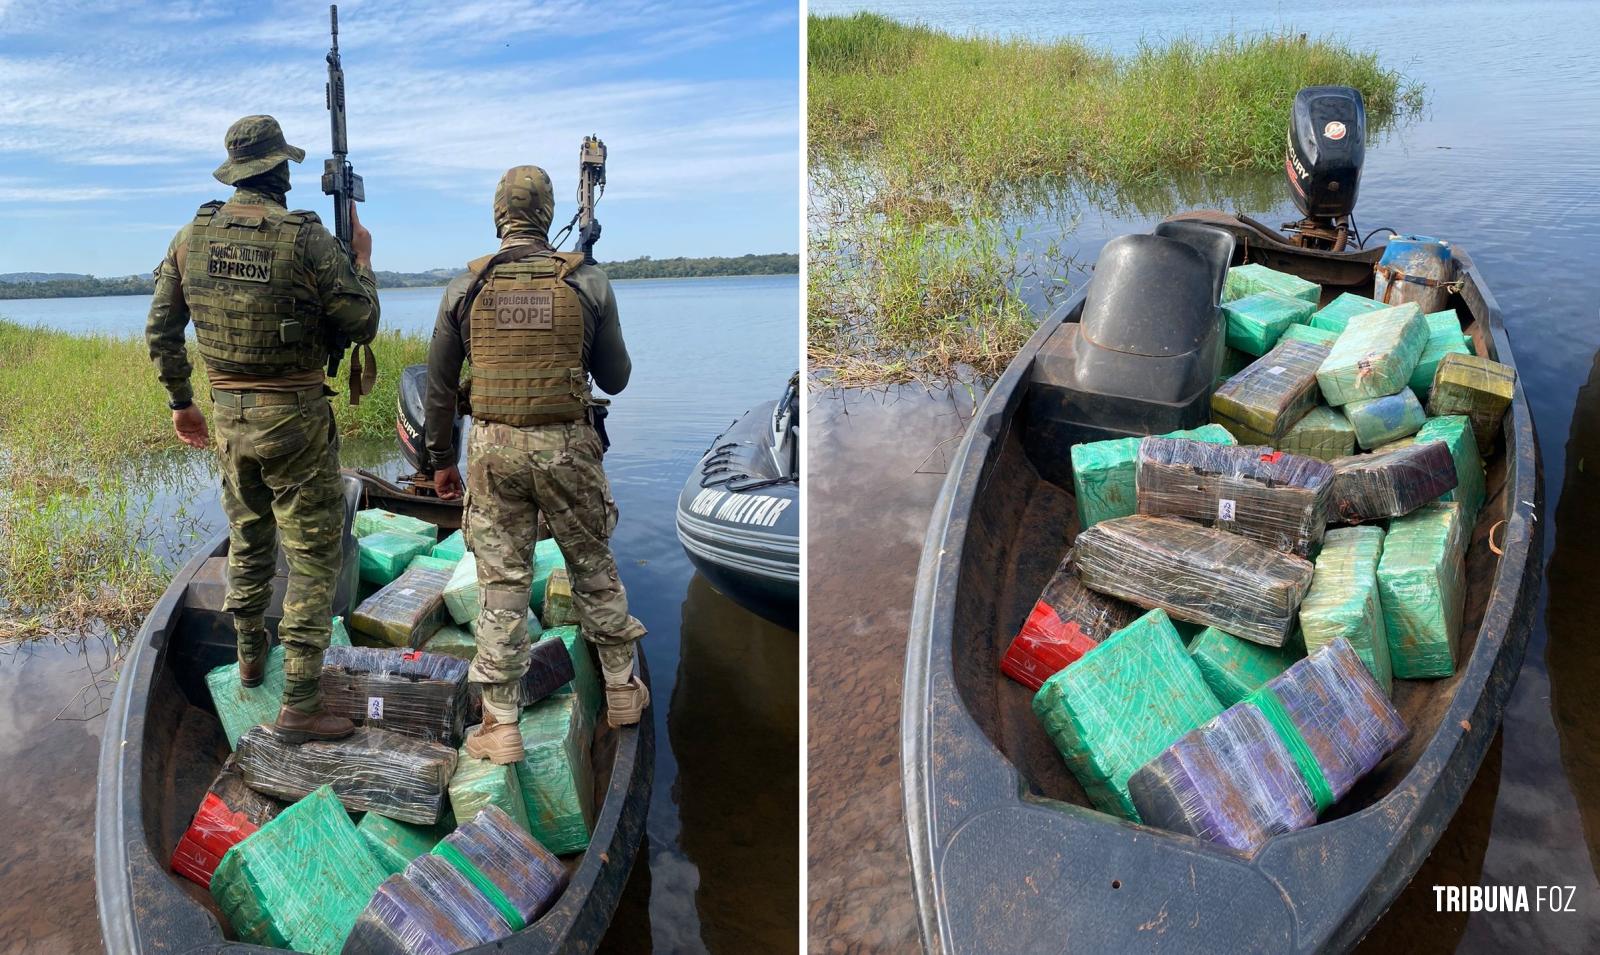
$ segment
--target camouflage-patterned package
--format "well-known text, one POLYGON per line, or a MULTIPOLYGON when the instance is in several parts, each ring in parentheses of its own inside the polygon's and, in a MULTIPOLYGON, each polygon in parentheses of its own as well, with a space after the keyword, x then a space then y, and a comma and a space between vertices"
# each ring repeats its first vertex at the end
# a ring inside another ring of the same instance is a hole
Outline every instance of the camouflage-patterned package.
POLYGON ((402 875, 390 875, 378 888, 353 925, 340 955, 435 955, 464 951, 481 943, 456 923, 440 904, 418 885, 402 875))
POLYGON ((227 851, 281 813, 287 804, 279 800, 257 793, 246 785, 236 769, 234 759, 231 755, 206 793, 190 824, 176 846, 170 861, 170 869, 204 888, 209 886, 216 868, 227 851))
POLYGON ((1234 706, 1179 739, 1133 774, 1128 783, 1132 800, 1146 824, 1253 853, 1274 835, 1308 827, 1317 821, 1316 807, 1291 754, 1260 709, 1252 705, 1234 706))
POLYGON ((455 818, 449 813, 436 825, 420 825, 390 818, 376 812, 366 812, 362 817, 356 828, 370 854, 389 875, 401 873, 412 860, 426 853, 456 826, 455 818))
POLYGON ((1177 439, 1150 437, 1141 441, 1136 477, 1138 509, 1140 515, 1178 517, 1238 534, 1269 547, 1307 557, 1321 540, 1326 523, 1326 508, 1335 472, 1329 463, 1264 447, 1220 445, 1177 439))
POLYGON ((386 531, 380 531, 359 539, 359 573, 361 581, 382 586, 402 575, 415 557, 429 553, 434 542, 430 537, 386 531))
MULTIPOLYGON (((236 749, 240 738, 251 726, 274 723, 281 707, 285 681, 284 674, 285 650, 281 644, 274 644, 268 652, 262 683, 256 688, 244 688, 239 677, 239 666, 237 662, 215 668, 207 674, 206 681, 219 720, 231 747, 236 749)), ((349 638, 340 618, 334 618, 330 636, 330 647, 350 646, 349 638)))
POLYGON ((1271 646, 1283 646, 1293 626, 1297 609, 1312 581, 1312 563, 1240 536, 1175 518, 1138 515, 1104 522, 1078 535, 1073 549, 1080 579, 1091 588, 1141 606, 1163 608, 1174 617, 1216 627, 1239 637, 1271 646))
POLYGON ((1313 314, 1309 324, 1313 328, 1330 331, 1337 335, 1345 330, 1352 317, 1384 309, 1388 306, 1369 298, 1347 292, 1341 294, 1313 314))
POLYGON ((1338 338, 1338 332, 1308 324, 1296 324, 1288 327, 1279 338, 1279 342, 1288 341, 1300 341, 1321 346, 1329 349, 1338 338))
POLYGON ((1116 631, 1130 624, 1142 612, 1130 604, 1090 591, 1077 578, 1069 553, 1045 587, 1019 632, 1002 657, 1000 668, 1008 677, 1035 691, 1052 675, 1073 662, 1116 631))
POLYGON ((1430 392, 1438 364, 1446 354, 1470 355, 1455 309, 1450 309, 1425 315, 1429 331, 1429 337, 1410 381, 1410 388, 1421 398, 1426 398, 1430 392))
POLYGON ((350 624, 356 630, 388 646, 416 648, 425 643, 444 623, 443 591, 450 578, 447 574, 437 571, 417 569, 407 571, 362 602, 351 615, 350 624))
POLYGON ((412 650, 365 648, 330 648, 324 657, 320 680, 326 711, 373 728, 384 729, 451 746, 459 744, 465 724, 468 663, 454 657, 412 650))
POLYGON ((593 652, 580 633, 580 629, 574 625, 544 631, 538 642, 554 641, 564 645, 575 672, 572 680, 551 693, 552 696, 567 694, 576 695, 587 720, 593 725, 599 713, 601 700, 601 686, 598 666, 593 652))
POLYGON ((1231 706, 1282 672, 1295 660, 1305 655, 1303 645, 1292 638, 1281 647, 1271 647, 1238 638, 1214 627, 1207 627, 1188 645, 1188 651, 1207 685, 1223 706, 1231 706))
POLYGON ((1258 292, 1223 304, 1222 309, 1226 322, 1226 340, 1228 347, 1253 355, 1262 355, 1272 349, 1286 329, 1293 325, 1308 322, 1315 308, 1314 303, 1272 292, 1258 292))
POLYGON ((1259 292, 1273 292, 1316 305, 1320 296, 1320 285, 1284 272, 1277 271, 1256 263, 1252 263, 1230 268, 1227 273, 1222 298, 1222 302, 1229 302, 1259 292))
POLYGON ((238 763, 241 774, 251 789, 293 801, 324 785, 331 785, 341 802, 351 811, 375 811, 399 820, 427 825, 437 824, 445 809, 449 779, 455 771, 456 749, 383 730, 358 727, 353 735, 339 741, 314 741, 297 744, 286 743, 271 727, 259 726, 247 731, 239 741, 238 763))
MULTIPOLYGON (((1076 444, 1070 450, 1077 513, 1080 529, 1086 529, 1101 521, 1133 515, 1136 511, 1136 477, 1139 436, 1076 444)), ((1169 432, 1165 437, 1182 438, 1219 444, 1235 444, 1235 438, 1220 424, 1209 424, 1196 429, 1169 432)))
POLYGON ((469 553, 456 564, 443 592, 443 599, 450 616, 458 625, 477 620, 481 610, 481 589, 478 581, 475 555, 469 553))
POLYGON ((578 622, 572 595, 570 578, 566 567, 553 569, 546 579, 544 594, 541 604, 540 619, 543 627, 549 629, 570 625, 578 622))
POLYGON ((553 570, 566 568, 566 561, 557 544, 553 538, 545 538, 537 542, 534 548, 534 561, 530 603, 536 614, 542 614, 544 597, 548 579, 553 570))
POLYGON ((526 757, 516 765, 516 774, 524 799, 529 830, 541 844, 559 856, 582 852, 588 845, 594 820, 593 775, 590 747, 595 724, 576 695, 558 694, 523 709, 519 724, 526 757))
POLYGON ((1224 426, 1241 442, 1256 444, 1272 444, 1280 441, 1286 432, 1317 405, 1317 373, 1329 350, 1323 346, 1297 341, 1280 342, 1266 355, 1229 380, 1213 394, 1211 404, 1214 421, 1224 426))
POLYGON ((455 561, 459 561, 464 558, 467 552, 463 531, 456 530, 431 548, 430 554, 435 557, 455 561))
POLYGON ((375 508, 356 512, 352 527, 353 534, 359 539, 376 533, 389 532, 425 537, 430 540, 430 545, 436 537, 438 528, 425 520, 392 512, 383 509, 375 508))
POLYGON ((1318 383, 1327 404, 1338 407, 1356 401, 1395 393, 1406 387, 1428 338, 1428 330, 1418 304, 1405 304, 1353 317, 1318 371, 1318 383))
POLYGON ((449 574, 453 573, 459 561, 425 555, 418 555, 407 565, 406 570, 419 568, 449 574))
POLYGON ((1464 506, 1463 521, 1469 533, 1486 498, 1486 477, 1470 421, 1466 416, 1454 415, 1428 419, 1414 436, 1384 447, 1379 450, 1391 450, 1431 441, 1441 441, 1449 447, 1456 466, 1457 486, 1440 497, 1440 501, 1458 501, 1464 506))
POLYGON ((457 768, 449 784, 451 810, 457 819, 471 819, 482 809, 491 805, 497 806, 511 816, 520 827, 528 829, 528 817, 515 765, 497 765, 488 760, 473 758, 463 749, 458 752, 457 768))
POLYGON ((1386 694, 1391 691, 1392 670, 1377 579, 1378 561, 1386 546, 1383 528, 1371 525, 1330 529, 1315 563, 1315 573, 1311 587, 1300 607, 1299 620, 1308 653, 1312 653, 1339 638, 1347 639, 1386 694))
POLYGON ((1334 460, 1335 477, 1328 516, 1331 522, 1357 523, 1403 515, 1457 487, 1456 464, 1448 446, 1439 440, 1426 443, 1394 447, 1334 460))
POLYGON ((1435 502, 1392 521, 1376 572, 1393 674, 1401 679, 1425 679, 1449 677, 1455 670, 1455 644, 1462 625, 1466 586, 1465 559, 1468 532, 1462 518, 1462 504, 1435 502))
POLYGON ((347 813, 330 788, 323 786, 309 793, 226 853, 209 886, 212 895, 240 941, 322 955, 338 954, 362 910, 386 876, 367 851, 347 813))
POLYGON ((1328 461, 1353 454, 1356 450, 1356 437, 1354 428, 1341 410, 1318 405, 1285 433, 1282 439, 1273 445, 1280 450, 1328 461))
POLYGON ((1415 394, 1408 387, 1395 394, 1352 402, 1345 405, 1342 410, 1354 431, 1361 449, 1369 450, 1415 434, 1426 420, 1426 415, 1415 394))
POLYGON ((1515 369, 1489 359, 1471 355, 1447 354, 1440 360, 1429 397, 1428 413, 1433 416, 1467 415, 1471 420, 1480 452, 1487 455, 1499 434, 1501 422, 1515 392, 1515 369))
POLYGON ((1088 652, 1080 660, 1049 678, 1031 701, 1033 711, 1098 810, 1135 821, 1141 820, 1128 791, 1128 777, 1178 738, 1216 716, 1222 709, 1182 646, 1167 614, 1158 608, 1147 613, 1088 652))
POLYGON ((456 868, 490 900, 516 931, 533 922, 555 903, 568 882, 568 871, 551 852, 497 807, 491 806, 481 811, 474 819, 464 822, 431 851, 456 868))

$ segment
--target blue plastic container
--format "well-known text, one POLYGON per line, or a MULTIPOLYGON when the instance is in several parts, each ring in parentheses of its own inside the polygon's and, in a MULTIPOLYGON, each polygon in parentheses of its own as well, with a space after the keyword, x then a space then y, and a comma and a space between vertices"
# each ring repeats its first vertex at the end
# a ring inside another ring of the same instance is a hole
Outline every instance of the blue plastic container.
POLYGON ((1425 314, 1441 311, 1449 307, 1450 285, 1454 280, 1456 268, 1449 243, 1427 236, 1396 236, 1388 244, 1380 261, 1374 268, 1375 274, 1374 299, 1391 306, 1412 302, 1418 303, 1425 314))

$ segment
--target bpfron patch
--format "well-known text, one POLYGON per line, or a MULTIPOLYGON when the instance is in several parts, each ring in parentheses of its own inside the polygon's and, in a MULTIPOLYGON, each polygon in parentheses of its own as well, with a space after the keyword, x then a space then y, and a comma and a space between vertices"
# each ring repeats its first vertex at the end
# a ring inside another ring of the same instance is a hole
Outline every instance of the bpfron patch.
POLYGON ((232 242, 210 242, 206 269, 209 277, 266 284, 271 281, 274 252, 272 248, 232 242))

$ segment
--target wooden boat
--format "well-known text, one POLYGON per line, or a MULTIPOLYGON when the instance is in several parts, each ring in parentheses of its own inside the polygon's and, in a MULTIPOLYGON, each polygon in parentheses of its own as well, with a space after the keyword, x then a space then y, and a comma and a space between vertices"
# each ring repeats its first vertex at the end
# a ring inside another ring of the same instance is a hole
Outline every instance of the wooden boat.
MULTIPOLYGON (((921 559, 906 667, 901 744, 906 823, 923 939, 933 952, 1296 952, 1349 949, 1364 935, 1412 877, 1447 825, 1494 737, 1524 656, 1542 575, 1540 465, 1532 418, 1520 385, 1504 422, 1502 449, 1487 460, 1487 500, 1469 546, 1467 605, 1455 676, 1440 681, 1395 681, 1394 702, 1412 731, 1411 739, 1309 829, 1277 836, 1248 858, 1216 845, 1121 820, 1094 810, 1030 711, 1031 692, 1003 676, 997 663, 1077 532, 1068 451, 1037 392, 1050 386, 1052 339, 1084 315, 1084 290, 1049 316, 989 392, 959 446, 935 509, 921 559)), ((1296 247, 1258 224, 1219 213, 1180 217, 1219 227, 1233 237, 1231 263, 1256 262, 1321 283, 1325 302, 1345 290, 1370 296, 1380 249, 1335 252, 1296 247)), ((1450 300, 1481 354, 1514 365, 1499 306, 1465 251, 1453 249, 1461 269, 1450 300)))
MULTIPOLYGON (((207 671, 236 659, 231 617, 221 612, 228 541, 224 533, 180 570, 149 616, 125 659, 105 728, 100 759, 96 816, 96 898, 107 951, 121 953, 270 951, 227 941, 217 907, 207 892, 168 870, 172 852, 229 750, 204 680, 207 671)), ((602 720, 592 747, 597 812, 592 841, 584 855, 568 861, 572 880, 557 904, 524 931, 479 950, 530 953, 594 951, 605 933, 641 844, 652 785, 655 746, 653 722, 647 719, 635 727, 612 731, 602 720)), ((348 526, 363 497, 360 482, 345 479, 347 557, 353 548, 348 526)), ((335 606, 349 608, 355 591, 353 578, 344 579, 335 606)), ((280 612, 284 583, 281 564, 268 626, 280 612)))
POLYGON ((463 497, 452 500, 440 499, 433 491, 431 475, 414 474, 404 477, 398 482, 388 480, 365 469, 346 468, 341 473, 361 483, 361 508, 379 508, 407 516, 419 518, 448 531, 461 528, 464 517, 463 497))

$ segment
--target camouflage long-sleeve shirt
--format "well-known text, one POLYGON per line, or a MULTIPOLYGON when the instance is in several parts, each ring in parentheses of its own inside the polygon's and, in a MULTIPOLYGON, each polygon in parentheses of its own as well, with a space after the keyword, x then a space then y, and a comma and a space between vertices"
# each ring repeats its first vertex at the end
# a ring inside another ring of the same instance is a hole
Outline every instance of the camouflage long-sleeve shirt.
MULTIPOLYGON (((305 231, 305 254, 323 306, 323 320, 347 335, 355 343, 369 343, 377 334, 380 312, 375 276, 369 267, 355 267, 329 231, 318 223, 309 223, 305 231)), ((155 273, 156 285, 146 325, 146 341, 161 382, 174 402, 192 401, 191 366, 183 334, 191 316, 184 296, 181 257, 189 239, 191 225, 186 225, 177 232, 155 273)), ((229 201, 284 208, 278 197, 248 189, 237 189, 229 201)))
MULTIPOLYGON (((428 354, 428 387, 424 425, 429 459, 435 468, 457 463, 459 453, 450 442, 463 361, 471 361, 469 344, 470 316, 455 317, 461 302, 472 284, 473 274, 469 271, 453 279, 447 286, 441 300, 428 354)), ((631 360, 623 338, 615 296, 606 273, 597 267, 583 264, 566 276, 566 283, 576 291, 582 304, 585 322, 582 360, 594 384, 607 394, 617 394, 625 388, 631 375, 631 360)), ((502 242, 501 250, 537 240, 511 236, 502 242)))

